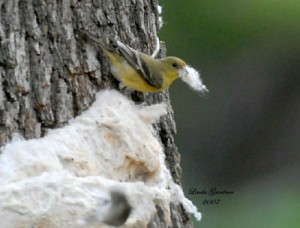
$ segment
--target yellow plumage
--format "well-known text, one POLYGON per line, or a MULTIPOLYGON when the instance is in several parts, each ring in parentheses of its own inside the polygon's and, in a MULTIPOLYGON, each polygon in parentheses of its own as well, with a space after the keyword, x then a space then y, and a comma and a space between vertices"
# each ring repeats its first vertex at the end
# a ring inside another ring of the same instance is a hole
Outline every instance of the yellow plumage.
POLYGON ((117 40, 115 45, 109 46, 98 40, 91 34, 85 33, 89 38, 97 42, 108 58, 110 63, 111 73, 120 81, 127 86, 142 92, 158 92, 166 90, 178 77, 187 74, 186 63, 182 60, 176 57, 168 57, 160 59, 155 59, 150 56, 135 50, 117 40))

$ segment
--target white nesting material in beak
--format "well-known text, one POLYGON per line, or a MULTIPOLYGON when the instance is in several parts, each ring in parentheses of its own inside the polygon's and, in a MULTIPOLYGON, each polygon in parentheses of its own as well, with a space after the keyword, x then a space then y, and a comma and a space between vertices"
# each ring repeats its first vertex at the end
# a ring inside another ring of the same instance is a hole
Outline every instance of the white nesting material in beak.
POLYGON ((195 90, 204 93, 209 91, 203 83, 199 73, 193 68, 187 65, 179 74, 180 78, 191 87, 195 90))

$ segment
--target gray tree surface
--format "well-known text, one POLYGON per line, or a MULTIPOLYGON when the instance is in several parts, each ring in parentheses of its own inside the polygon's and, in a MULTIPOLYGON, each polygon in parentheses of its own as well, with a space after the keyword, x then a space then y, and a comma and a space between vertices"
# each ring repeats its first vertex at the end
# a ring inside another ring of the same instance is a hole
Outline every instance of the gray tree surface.
MULTIPOLYGON (((78 28, 85 29, 100 37, 111 36, 115 37, 134 48, 149 54, 155 49, 155 40, 159 30, 158 0, 93 0, 89 1, 71 0, 62 1, 58 0, 0 0, 0 145, 2 146, 9 142, 14 132, 22 134, 26 139, 43 137, 49 129, 63 126, 71 119, 88 109, 94 100, 97 91, 107 88, 113 88, 118 89, 118 83, 109 72, 108 63, 102 52, 81 38, 78 28)), ((179 164, 180 156, 174 143, 173 135, 176 130, 168 92, 156 94, 144 94, 125 89, 121 91, 136 102, 145 102, 149 104, 164 102, 169 103, 169 113, 155 127, 164 147, 166 158, 166 162, 176 183, 180 183, 181 169, 179 164)), ((172 227, 192 227, 189 217, 182 207, 171 204, 172 227)), ((157 215, 148 227, 166 227, 162 210, 157 206, 157 215)), ((165 56, 165 49, 161 49, 160 55, 165 56)))

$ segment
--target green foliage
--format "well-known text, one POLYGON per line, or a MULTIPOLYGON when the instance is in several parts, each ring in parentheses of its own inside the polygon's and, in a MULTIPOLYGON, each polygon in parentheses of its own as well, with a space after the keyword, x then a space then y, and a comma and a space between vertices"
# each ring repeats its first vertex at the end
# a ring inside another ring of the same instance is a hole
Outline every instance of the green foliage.
POLYGON ((176 0, 163 0, 161 3, 163 7, 163 15, 165 24, 159 36, 168 42, 168 52, 173 55, 177 55, 181 54, 195 62, 194 58, 227 58, 237 54, 240 50, 239 49, 259 43, 279 42, 284 41, 288 42, 300 34, 299 18, 300 12, 300 1, 294 0, 283 1, 277 0, 266 0, 262 1, 256 0, 227 0, 223 1, 207 0, 192 0, 188 1, 176 0))
POLYGON ((203 214, 203 221, 195 223, 195 227, 215 228, 256 227, 276 228, 287 227, 299 227, 300 200, 299 193, 299 167, 290 173, 282 173, 288 167, 292 167, 292 161, 298 160, 299 140, 299 130, 294 126, 299 126, 299 113, 292 107, 299 107, 300 15, 300 0, 226 0, 222 1, 210 0, 161 0, 160 3, 163 7, 163 15, 164 25, 159 35, 161 40, 166 41, 168 54, 180 57, 196 68, 200 68, 206 85, 210 91, 206 100, 199 97, 178 82, 170 89, 178 133, 176 141, 182 156, 183 184, 186 194, 191 186, 208 188, 212 185, 218 186, 222 180, 237 192, 232 197, 224 197, 218 206, 202 206, 203 196, 188 196, 197 206, 203 214), (281 174, 268 179, 274 171, 281 174), (293 187, 296 183, 298 188, 293 187))
MULTIPOLYGON (((204 206, 199 202, 203 214, 203 218, 201 222, 194 221, 195 227, 216 228, 216 227, 229 228, 237 228, 241 227, 248 228, 260 227, 269 228, 281 228, 285 227, 294 228, 298 227, 300 222, 299 214, 300 210, 300 200, 299 193, 297 193, 295 186, 290 185, 277 185, 282 183, 282 178, 278 181, 271 180, 265 183, 251 183, 251 185, 243 187, 245 189, 237 189, 235 192, 235 196, 222 197, 222 200, 218 206, 214 205, 204 206)), ((195 197, 196 202, 201 197, 195 197)))

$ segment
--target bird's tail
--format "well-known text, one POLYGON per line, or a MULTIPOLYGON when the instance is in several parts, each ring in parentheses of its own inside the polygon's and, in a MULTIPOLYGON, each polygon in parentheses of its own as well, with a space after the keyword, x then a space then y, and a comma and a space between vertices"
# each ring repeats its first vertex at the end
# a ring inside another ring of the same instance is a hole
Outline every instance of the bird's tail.
POLYGON ((105 51, 115 51, 116 41, 111 39, 110 40, 103 38, 102 40, 97 37, 93 34, 87 31, 81 31, 82 37, 87 40, 91 40, 95 42, 98 45, 105 51), (107 41, 104 41, 105 40, 107 41))

